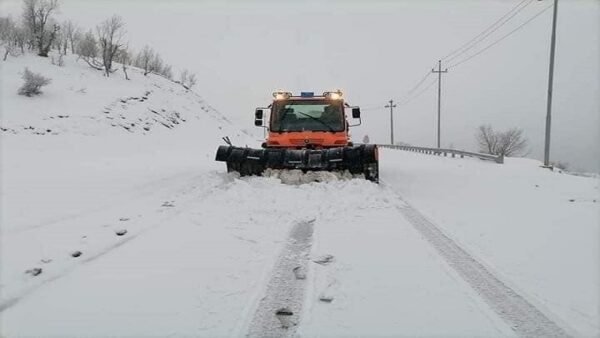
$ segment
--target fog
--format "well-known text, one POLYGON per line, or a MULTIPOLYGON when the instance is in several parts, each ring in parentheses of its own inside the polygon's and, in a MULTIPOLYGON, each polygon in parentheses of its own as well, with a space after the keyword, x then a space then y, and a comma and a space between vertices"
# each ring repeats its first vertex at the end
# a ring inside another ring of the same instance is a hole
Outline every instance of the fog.
MULTIPOLYGON (((88 29, 114 13, 124 17, 131 47, 138 50, 145 44, 152 46, 176 69, 188 68, 200 78, 196 90, 216 108, 259 137, 263 131, 253 128, 253 109, 268 104, 274 89, 321 92, 341 88, 349 103, 363 107, 363 125, 350 131, 359 142, 366 133, 373 142, 389 142, 389 111, 382 107, 391 99, 401 103, 407 92, 444 56, 475 36, 517 4, 518 0, 347 1, 241 2, 169 1, 100 1, 62 0, 60 17, 72 19, 88 29)), ((473 59, 449 70, 442 78, 442 146, 477 151, 474 134, 480 124, 491 124, 495 129, 523 128, 529 141, 529 157, 542 158, 543 152, 552 10, 548 10, 517 32, 473 59)), ((567 162, 572 170, 600 172, 600 0, 560 0, 559 8, 552 133, 551 161, 567 162)), ((419 97, 395 109, 395 140, 421 146, 434 146, 436 141, 437 89, 435 85, 419 97)), ((485 47, 546 7, 551 0, 535 1, 480 45, 485 47)), ((3 13, 20 13, 20 1, 2 1, 3 13)), ((434 80, 433 74, 425 83, 434 80)))

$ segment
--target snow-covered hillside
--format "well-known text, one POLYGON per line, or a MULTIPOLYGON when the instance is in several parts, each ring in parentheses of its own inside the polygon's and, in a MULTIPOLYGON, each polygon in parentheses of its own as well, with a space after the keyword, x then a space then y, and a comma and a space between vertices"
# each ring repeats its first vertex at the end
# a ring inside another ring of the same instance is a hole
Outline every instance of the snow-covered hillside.
POLYGON ((211 116, 222 124, 227 123, 227 119, 213 109, 197 94, 170 80, 154 74, 144 76, 141 70, 131 67, 127 70, 131 80, 126 80, 121 70, 107 79, 102 72, 91 69, 83 60, 78 60, 76 55, 69 55, 64 58, 64 66, 53 65, 50 58, 40 58, 30 53, 16 58, 12 57, 2 64, 2 78, 1 91, 2 131, 17 134, 25 133, 58 135, 65 133, 75 133, 85 135, 93 135, 126 131, 145 134, 164 128, 172 128, 203 115, 211 116), (43 95, 33 97, 19 96, 17 90, 23 82, 21 78, 26 67, 33 71, 51 79, 51 83, 42 89, 43 95))
POLYGON ((12 229, 30 226, 61 217, 61 213, 75 214, 82 205, 97 205, 105 190, 112 200, 111 192, 128 189, 130 184, 145 182, 148 176, 161 177, 162 171, 212 159, 214 149, 222 142, 221 137, 228 136, 240 143, 246 142, 246 135, 233 127, 224 116, 214 110, 197 94, 175 83, 156 75, 143 76, 136 68, 129 68, 130 81, 125 80, 119 72, 108 78, 73 57, 66 57, 64 68, 52 65, 49 59, 27 55, 2 62, 2 114, 1 125, 3 163, 2 169, 4 205, 3 217, 11 220, 3 225, 12 229), (22 84, 21 75, 25 67, 52 79, 52 83, 43 88, 43 95, 32 97, 17 96, 17 88, 22 84), (105 182, 117 178, 118 182, 105 182), (62 189, 57 194, 53 188, 62 189), (43 192, 50 188, 49 195, 43 192))
POLYGON ((108 78, 71 58, 63 68, 51 65, 47 59, 27 55, 2 63, 1 203, 0 332, 3 336, 254 336, 526 336, 595 336, 599 334, 599 179, 556 173, 540 168, 537 161, 507 158, 505 164, 385 150, 380 154, 382 184, 325 174, 316 182, 303 183, 308 176, 298 172, 272 172, 266 177, 243 177, 226 173, 224 164, 215 162, 213 154, 225 135, 238 145, 259 145, 194 93, 159 76, 145 77, 132 69, 130 82, 118 74, 108 78), (27 98, 15 94, 25 66, 54 80, 39 97, 27 98), (290 328, 282 328, 281 313, 290 313, 290 328))

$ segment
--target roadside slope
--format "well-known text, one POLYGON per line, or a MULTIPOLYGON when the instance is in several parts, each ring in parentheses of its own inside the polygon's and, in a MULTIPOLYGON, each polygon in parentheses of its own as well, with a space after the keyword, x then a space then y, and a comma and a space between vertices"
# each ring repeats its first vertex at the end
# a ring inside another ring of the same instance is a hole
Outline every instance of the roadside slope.
POLYGON ((502 280, 539 308, 552 316, 555 321, 566 323, 580 334, 594 336, 600 334, 598 306, 600 283, 600 270, 598 262, 600 255, 598 239, 600 235, 600 196, 598 179, 558 173, 541 168, 539 161, 517 158, 506 158, 504 165, 473 159, 448 158, 390 150, 382 150, 382 176, 385 182, 416 208, 439 225, 444 232, 495 272, 502 280))

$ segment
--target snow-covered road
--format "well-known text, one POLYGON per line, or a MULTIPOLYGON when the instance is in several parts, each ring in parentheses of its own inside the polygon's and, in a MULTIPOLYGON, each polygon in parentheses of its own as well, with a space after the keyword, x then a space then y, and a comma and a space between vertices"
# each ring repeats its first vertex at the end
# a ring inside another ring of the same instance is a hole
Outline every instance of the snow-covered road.
MULTIPOLYGON (((134 219, 124 222, 130 230, 138 223, 151 223, 114 241, 123 245, 114 245, 91 257, 81 256, 81 263, 54 276, 9 306, 3 313, 3 332, 9 336, 24 335, 128 335, 200 335, 213 336, 241 334, 253 329, 251 319, 260 312, 261 298, 269 295, 273 267, 285 246, 292 227, 299 222, 313 222, 314 232, 307 273, 302 320, 299 333, 310 336, 318 332, 330 334, 370 334, 396 332, 425 335, 435 334, 508 335, 511 331, 427 243, 397 209, 404 205, 391 190, 362 180, 337 181, 299 185, 286 185, 273 178, 236 179, 228 175, 208 172, 192 179, 185 188, 172 195, 161 196, 173 207, 154 205, 134 219), (312 262, 324 255, 333 255, 333 260, 325 264, 312 262)), ((275 300, 283 306, 291 306, 285 298, 275 300)), ((296 279, 291 268, 283 278, 296 279)), ((117 219, 123 214, 113 214, 111 219, 117 219)))
POLYGON ((413 335, 428 336, 538 336, 593 335, 598 332, 594 302, 598 295, 595 234, 598 187, 596 179, 540 171, 535 163, 509 159, 504 166, 471 159, 449 159, 396 151, 382 151, 382 184, 321 174, 322 182, 301 183, 315 177, 287 172, 240 179, 212 160, 213 144, 200 146, 193 141, 205 125, 192 124, 179 130, 176 137, 164 133, 142 138, 124 136, 106 145, 93 138, 56 137, 49 140, 14 136, 4 140, 3 204, 14 208, 2 215, 2 248, 0 317, 2 333, 7 336, 284 336, 413 335), (520 206, 533 195, 544 199, 528 208, 535 211, 554 205, 545 215, 544 223, 538 222, 520 206), (554 248, 572 245, 568 257, 555 257, 556 264, 540 265, 528 242, 540 256, 554 255, 554 248), (292 312, 290 329, 282 329, 276 311, 284 309, 292 312), (553 219, 578 219, 577 231, 556 225, 553 219), (501 204, 522 215, 516 220, 511 213, 495 213, 501 204), (539 239, 546 227, 553 228, 553 234, 539 239))
POLYGON ((405 153, 385 152, 384 183, 379 185, 360 179, 341 179, 326 174, 324 182, 292 183, 299 176, 238 178, 207 160, 192 170, 173 171, 162 179, 136 182, 131 197, 115 196, 117 204, 97 210, 91 209, 67 218, 33 227, 24 221, 24 228, 7 228, 3 235, 3 264, 2 333, 8 336, 244 336, 384 335, 391 334, 434 336, 562 336, 576 332, 526 293, 522 295, 523 285, 515 289, 489 266, 489 259, 482 263, 439 228, 401 198, 402 186, 392 180, 405 153), (282 330, 275 312, 281 309, 293 311, 292 327, 282 330), (43 269, 39 276, 22 273, 36 266, 43 269), (126 235, 117 236, 114 231, 127 229, 126 235), (75 250, 83 251, 80 257, 69 256, 75 250), (295 267, 300 267, 304 278, 299 278, 295 267), (309 232, 298 231, 304 226, 309 227, 309 232))

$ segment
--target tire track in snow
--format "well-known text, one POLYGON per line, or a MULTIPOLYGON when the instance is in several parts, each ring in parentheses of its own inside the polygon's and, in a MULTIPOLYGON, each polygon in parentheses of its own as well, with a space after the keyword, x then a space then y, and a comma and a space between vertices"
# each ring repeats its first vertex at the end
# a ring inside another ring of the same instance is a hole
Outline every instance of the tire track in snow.
POLYGON ((3 300, 0 304, 0 313, 8 309, 41 287, 61 278, 66 276, 71 272, 82 265, 93 261, 107 254, 113 250, 131 241, 149 229, 144 229, 137 233, 129 236, 90 256, 88 256, 79 263, 56 273, 52 273, 38 284, 35 284, 24 290, 19 295, 3 300))
POLYGON ((293 269, 299 267, 306 272, 309 259, 315 220, 310 221, 300 221, 294 224, 290 233, 288 240, 277 261, 268 283, 265 296, 259 302, 258 307, 251 322, 247 335, 249 337, 292 337, 299 325, 307 279, 297 279, 293 269), (285 327, 276 314, 279 310, 287 310, 289 315, 283 315, 283 320, 290 323, 290 327, 285 327))
POLYGON ((484 266, 462 248, 454 241, 443 233, 438 227, 400 197, 406 205, 397 207, 405 217, 438 252, 447 262, 487 303, 520 337, 569 337, 570 335, 542 312, 515 291, 505 284, 484 266))
POLYGON ((122 191, 116 192, 116 196, 125 195, 125 198, 105 202, 96 207, 86 208, 82 211, 54 217, 41 222, 21 226, 4 230, 4 235, 9 235, 22 233, 43 228, 68 221, 83 219, 92 215, 106 213, 107 210, 117 209, 130 202, 151 196, 156 196, 168 189, 173 185, 180 185, 182 180, 186 182, 198 176, 195 171, 189 171, 165 177, 160 178, 147 182, 137 184, 122 191))

